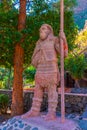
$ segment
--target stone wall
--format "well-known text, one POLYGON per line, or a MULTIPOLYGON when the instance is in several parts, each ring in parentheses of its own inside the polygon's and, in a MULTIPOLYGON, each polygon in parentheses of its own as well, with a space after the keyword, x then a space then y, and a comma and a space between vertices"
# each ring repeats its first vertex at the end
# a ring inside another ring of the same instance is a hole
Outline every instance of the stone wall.
MULTIPOLYGON (((66 95, 65 98, 65 102, 66 112, 67 114, 72 113, 82 113, 84 110, 87 104, 87 97, 81 96, 66 95)), ((29 91, 25 91, 23 94, 24 98, 24 112, 28 111, 31 107, 32 104, 33 92, 29 91)), ((41 108, 41 111, 47 111, 48 104, 47 101, 47 95, 45 92, 44 96, 43 101, 41 108)), ((12 92, 10 89, 9 91, 5 90, 0 90, 0 94, 3 93, 4 94, 8 94, 10 98, 10 100, 8 105, 10 108, 11 104, 11 98, 12 92)), ((58 100, 57 112, 60 112, 61 108, 61 102, 60 95, 59 93, 58 100)))

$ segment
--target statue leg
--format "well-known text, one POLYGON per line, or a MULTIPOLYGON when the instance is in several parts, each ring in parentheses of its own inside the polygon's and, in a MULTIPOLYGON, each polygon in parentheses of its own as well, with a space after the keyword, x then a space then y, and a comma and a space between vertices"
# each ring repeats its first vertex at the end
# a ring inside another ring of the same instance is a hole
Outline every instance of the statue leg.
POLYGON ((48 113, 45 118, 45 120, 55 120, 56 118, 56 111, 58 100, 58 94, 56 90, 56 85, 55 84, 50 86, 49 85, 48 92, 48 113))
POLYGON ((27 118, 37 116, 40 114, 40 109, 43 96, 43 91, 42 87, 41 87, 38 85, 35 86, 35 87, 33 101, 32 106, 30 111, 29 111, 20 117, 25 118, 27 118))

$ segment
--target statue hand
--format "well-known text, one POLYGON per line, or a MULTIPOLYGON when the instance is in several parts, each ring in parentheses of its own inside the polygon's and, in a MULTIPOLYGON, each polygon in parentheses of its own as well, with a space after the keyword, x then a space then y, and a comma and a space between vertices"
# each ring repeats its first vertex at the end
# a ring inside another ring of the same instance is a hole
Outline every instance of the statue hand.
POLYGON ((59 35, 59 39, 60 38, 65 42, 66 41, 66 37, 64 32, 60 31, 59 35))

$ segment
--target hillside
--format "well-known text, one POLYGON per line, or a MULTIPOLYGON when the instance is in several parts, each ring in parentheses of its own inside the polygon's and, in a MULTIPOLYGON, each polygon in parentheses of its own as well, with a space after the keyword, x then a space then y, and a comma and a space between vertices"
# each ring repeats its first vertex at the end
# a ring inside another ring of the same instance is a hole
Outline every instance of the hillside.
POLYGON ((85 20, 87 20, 87 0, 77 0, 78 4, 75 8, 74 11, 75 13, 74 18, 75 16, 75 21, 79 28, 80 29, 82 29, 84 26, 85 20))

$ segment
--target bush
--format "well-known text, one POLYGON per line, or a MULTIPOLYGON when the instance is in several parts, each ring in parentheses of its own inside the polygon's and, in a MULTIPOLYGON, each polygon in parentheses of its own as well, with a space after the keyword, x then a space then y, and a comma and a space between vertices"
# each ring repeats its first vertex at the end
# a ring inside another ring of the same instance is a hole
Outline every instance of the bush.
POLYGON ((7 111, 9 99, 9 96, 4 94, 0 94, 0 109, 1 113, 6 113, 7 111))
POLYGON ((69 72, 74 79, 81 79, 82 78, 87 65, 85 57, 82 53, 82 55, 73 56, 71 53, 65 60, 65 70, 68 71, 69 71, 69 72))
POLYGON ((36 73, 36 69, 32 66, 31 66, 25 70, 23 76, 25 80, 25 83, 29 83, 34 81, 35 73, 36 73))

